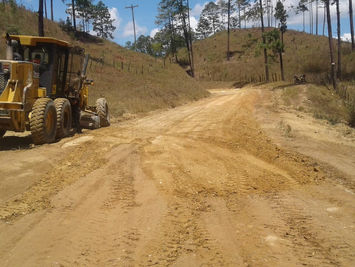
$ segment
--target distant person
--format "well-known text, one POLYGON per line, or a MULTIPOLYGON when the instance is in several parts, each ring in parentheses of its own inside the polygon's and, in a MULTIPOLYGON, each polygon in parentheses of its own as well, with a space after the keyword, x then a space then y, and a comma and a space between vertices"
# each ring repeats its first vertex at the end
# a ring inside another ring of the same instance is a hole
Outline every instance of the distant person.
POLYGON ((80 116, 81 112, 80 103, 80 93, 81 77, 81 73, 79 70, 77 73, 77 76, 73 79, 72 84, 72 93, 74 97, 71 101, 72 107, 72 111, 74 122, 77 132, 78 133, 82 133, 82 129, 80 123, 80 116))
POLYGON ((36 54, 34 60, 33 58, 32 62, 39 65, 41 64, 41 56, 38 54, 36 54))

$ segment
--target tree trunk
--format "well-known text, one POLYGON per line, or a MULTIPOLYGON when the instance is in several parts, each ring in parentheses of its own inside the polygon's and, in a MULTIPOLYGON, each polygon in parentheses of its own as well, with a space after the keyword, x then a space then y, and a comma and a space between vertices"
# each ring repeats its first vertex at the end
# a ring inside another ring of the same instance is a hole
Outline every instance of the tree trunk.
POLYGON ((267 0, 267 13, 268 23, 268 27, 270 27, 270 18, 271 20, 270 11, 270 0, 267 0))
POLYGON ((324 9, 323 7, 324 10, 323 15, 323 36, 325 36, 325 29, 326 15, 326 8, 324 5, 324 9))
POLYGON ((302 11, 303 15, 303 32, 305 32, 305 13, 306 12, 302 11))
POLYGON ((333 51, 333 43, 332 38, 333 40, 332 33, 331 17, 330 12, 330 5, 329 1, 331 0, 325 0, 327 20, 328 36, 329 43, 329 47, 330 53, 329 51, 330 56, 331 68, 331 79, 334 91, 335 90, 336 90, 335 68, 334 56, 333 51))
POLYGON ((175 36, 175 31, 172 17, 169 13, 169 21, 171 32, 171 51, 173 55, 173 57, 175 57, 176 62, 178 62, 177 53, 176 53, 175 36))
POLYGON ((191 53, 189 37, 188 31, 187 27, 186 22, 185 12, 183 8, 183 0, 180 0, 180 16, 182 23, 183 30, 185 42, 186 48, 188 53, 190 69, 191 70, 191 74, 193 77, 193 69, 192 64, 191 53))
POLYGON ((40 36, 44 36, 44 32, 43 17, 43 0, 39 0, 39 4, 38 17, 38 35, 40 36))
POLYGON ((282 48, 279 53, 280 60, 280 64, 281 76, 282 81, 285 81, 284 74, 283 58, 282 56, 283 50, 283 33, 281 30, 281 40, 282 48))
POLYGON ((352 0, 349 0, 349 12, 350 24, 351 40, 352 44, 352 48, 353 52, 355 50, 354 35, 354 30, 353 19, 353 15, 352 0))
POLYGON ((339 0, 336 0, 336 4, 337 20, 337 33, 338 41, 337 39, 338 49, 338 59, 337 74, 337 78, 340 79, 341 79, 342 74, 341 67, 341 40, 340 15, 339 4, 339 0))
POLYGON ((318 35, 318 0, 316 0, 316 35, 318 35))
POLYGON ((282 81, 285 81, 284 77, 284 73, 283 64, 282 52, 280 50, 279 54, 280 64, 281 77, 282 81))
POLYGON ((191 28, 190 15, 189 0, 187 0, 188 21, 189 31, 189 41, 190 45, 191 61, 191 71, 192 77, 195 77, 194 58, 193 48, 192 41, 192 33, 191 28))
POLYGON ((76 21, 75 6, 75 2, 76 1, 72 0, 72 17, 74 30, 76 31, 76 21))
POLYGON ((48 19, 47 12, 47 0, 44 0, 44 6, 45 14, 45 18, 48 19))
POLYGON ((314 23, 313 14, 314 16, 313 11, 313 0, 311 0, 311 34, 314 34, 314 23))
MULTIPOLYGON (((241 29, 241 8, 240 10, 241 6, 239 2, 238 0, 238 13, 239 25, 239 29, 241 29)), ((229 17, 230 15, 230 0, 228 0, 228 6, 229 4, 228 8, 229 12, 229 17)))
POLYGON ((246 29, 246 21, 245 12, 246 8, 244 7, 243 11, 244 23, 244 29, 246 29))
MULTIPOLYGON (((264 34, 265 29, 264 28, 263 11, 262 0, 259 0, 260 10, 261 27, 262 33, 262 37, 263 45, 265 46, 266 42, 264 34)), ((269 77, 268 60, 267 51, 266 47, 264 47, 264 59, 265 71, 266 81, 269 81, 269 77)))
POLYGON ((53 10, 53 0, 51 0, 51 20, 54 21, 53 10))
POLYGON ((309 2, 309 28, 310 26, 309 31, 309 32, 311 35, 313 30, 312 27, 313 27, 312 22, 312 4, 311 0, 309 2))
MULTIPOLYGON (((227 61, 231 60, 230 59, 230 7, 231 9, 230 2, 232 0, 228 0, 228 17, 227 34, 227 61)), ((238 8, 239 12, 239 27, 240 25, 240 8, 238 8)))

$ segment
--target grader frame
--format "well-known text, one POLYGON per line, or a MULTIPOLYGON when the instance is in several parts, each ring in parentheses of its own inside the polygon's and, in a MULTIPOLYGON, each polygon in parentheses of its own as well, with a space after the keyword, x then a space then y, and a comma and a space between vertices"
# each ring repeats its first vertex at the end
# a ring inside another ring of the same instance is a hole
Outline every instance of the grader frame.
POLYGON ((6 60, 0 60, 0 138, 4 135, 6 131, 22 132, 28 130, 32 132, 32 139, 35 144, 49 143, 70 134, 73 124, 73 111, 80 111, 81 117, 80 124, 87 128, 96 128, 109 125, 109 113, 106 99, 98 99, 95 107, 88 107, 89 86, 94 82, 86 78, 86 72, 89 56, 84 54, 84 49, 72 46, 67 42, 53 38, 6 34, 6 41, 7 45, 6 60))

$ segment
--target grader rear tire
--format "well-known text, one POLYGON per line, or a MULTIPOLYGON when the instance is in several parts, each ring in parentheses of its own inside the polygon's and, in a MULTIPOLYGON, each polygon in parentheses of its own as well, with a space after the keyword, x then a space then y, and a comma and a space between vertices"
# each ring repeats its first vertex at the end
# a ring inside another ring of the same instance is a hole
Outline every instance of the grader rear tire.
POLYGON ((35 101, 33 106, 30 123, 30 129, 32 133, 32 137, 34 144, 38 145, 46 143, 51 143, 55 141, 57 124, 57 119, 56 108, 54 103, 51 99, 47 98, 40 98, 35 101))
POLYGON ((6 131, 7 130, 1 129, 0 130, 0 138, 1 138, 5 135, 6 131))
POLYGON ((98 98, 96 102, 96 110, 100 118, 100 127, 106 127, 110 125, 110 115, 108 106, 107 102, 105 98, 98 98))
POLYGON ((72 125, 72 114, 71 105, 68 99, 64 98, 58 98, 54 100, 54 102, 57 113, 57 127, 56 138, 59 139, 69 136, 72 125))

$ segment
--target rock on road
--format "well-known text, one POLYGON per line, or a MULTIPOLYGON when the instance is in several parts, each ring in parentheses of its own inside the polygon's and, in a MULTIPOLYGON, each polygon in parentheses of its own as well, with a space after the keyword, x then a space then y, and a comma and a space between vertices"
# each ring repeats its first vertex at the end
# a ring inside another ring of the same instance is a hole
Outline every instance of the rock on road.
POLYGON ((255 115, 255 107, 263 98, 260 89, 242 89, 244 90, 217 91, 209 98, 166 111, 155 112, 150 115, 62 140, 57 143, 33 148, 27 147, 18 150, 0 151, 0 261, 2 266, 167 266, 302 266, 351 266, 355 261, 355 221, 354 180, 350 177, 343 183, 339 177, 345 175, 334 168, 323 167, 314 159, 287 148, 276 145, 260 126, 255 115))

